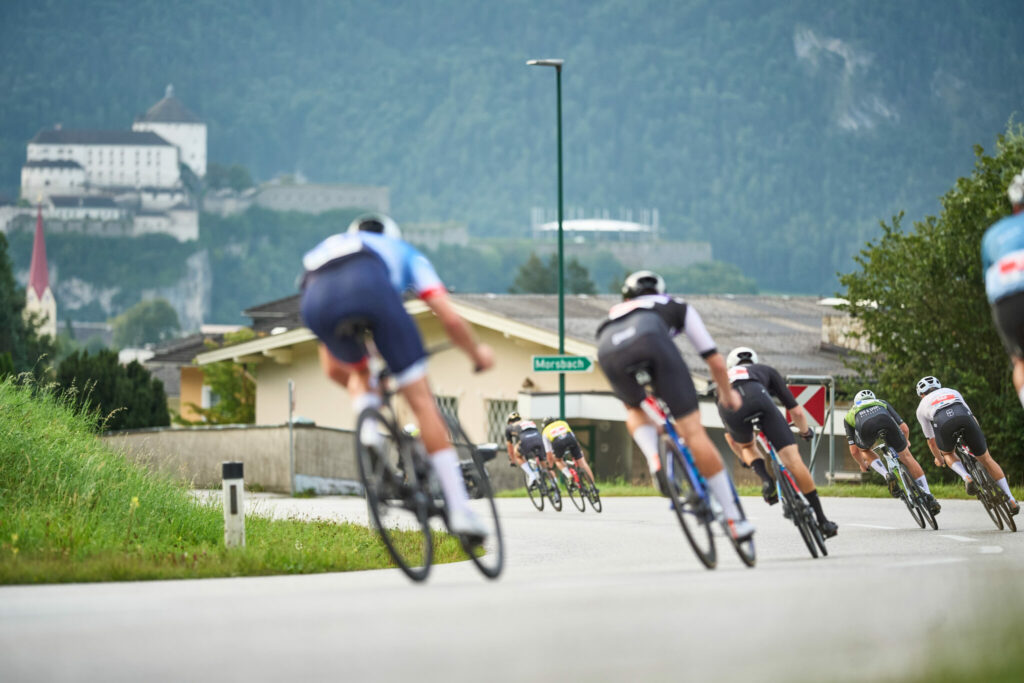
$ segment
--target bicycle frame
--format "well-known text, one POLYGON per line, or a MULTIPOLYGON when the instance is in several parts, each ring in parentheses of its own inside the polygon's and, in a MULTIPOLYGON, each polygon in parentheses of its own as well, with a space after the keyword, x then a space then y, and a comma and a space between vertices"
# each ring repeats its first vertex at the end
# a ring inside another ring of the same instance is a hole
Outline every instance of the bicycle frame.
MULTIPOLYGON (((691 453, 684 441, 679 435, 667 411, 663 407, 661 401, 649 393, 641 404, 643 410, 656 424, 660 424, 665 433, 676 443, 682 455, 687 477, 693 484, 694 490, 700 498, 706 502, 710 499, 705 480, 696 467, 691 453)), ((670 480, 673 476, 670 460, 666 474, 670 480)))
MULTIPOLYGON (((806 500, 803 493, 788 469, 778 456, 777 452, 771 444, 757 423, 754 424, 755 435, 755 439, 760 445, 765 454, 769 456, 773 464, 781 476, 785 476, 796 493, 805 504, 806 500)), ((776 482, 776 491, 781 500, 782 494, 781 487, 777 479, 776 482)))

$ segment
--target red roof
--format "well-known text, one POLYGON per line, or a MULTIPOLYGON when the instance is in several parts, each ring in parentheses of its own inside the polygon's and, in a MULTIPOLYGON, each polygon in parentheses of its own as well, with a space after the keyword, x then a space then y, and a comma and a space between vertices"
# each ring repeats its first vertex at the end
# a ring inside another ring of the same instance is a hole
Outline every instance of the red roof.
POLYGON ((43 231, 43 222, 40 205, 38 209, 29 280, 29 286, 35 291, 38 298, 42 299, 43 294, 49 286, 48 269, 44 236, 43 231))

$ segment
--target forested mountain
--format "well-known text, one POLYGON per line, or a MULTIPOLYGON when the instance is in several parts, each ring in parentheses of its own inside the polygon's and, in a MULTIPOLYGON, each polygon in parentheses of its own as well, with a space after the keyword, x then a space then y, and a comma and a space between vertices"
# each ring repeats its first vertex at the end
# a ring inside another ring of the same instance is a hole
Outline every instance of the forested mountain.
POLYGON ((903 0, 899 2, 792 0, 781 4, 752 0, 430 0, 359 0, 286 3, 268 0, 6 0, 0 4, 0 189, 15 195, 26 142, 41 128, 60 122, 66 127, 125 128, 173 82, 178 97, 209 124, 210 160, 247 165, 259 180, 297 170, 313 180, 388 185, 398 220, 458 220, 480 236, 528 234, 531 206, 555 206, 555 87, 553 70, 525 67, 526 58, 562 57, 566 204, 587 210, 658 207, 664 232, 676 238, 711 240, 716 258, 738 264, 764 289, 830 293, 864 239, 878 234, 877 222, 904 208, 913 219, 938 210, 937 197, 971 168, 973 144, 988 145, 1024 107, 1024 16, 1020 0, 903 0))

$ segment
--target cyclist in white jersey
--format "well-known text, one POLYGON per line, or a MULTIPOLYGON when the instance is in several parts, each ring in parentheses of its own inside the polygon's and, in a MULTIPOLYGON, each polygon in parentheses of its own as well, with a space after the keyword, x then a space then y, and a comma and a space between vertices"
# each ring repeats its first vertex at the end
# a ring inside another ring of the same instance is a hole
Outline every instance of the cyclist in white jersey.
POLYGON ((926 376, 917 383, 917 392, 921 399, 917 411, 917 416, 935 460, 935 464, 940 467, 945 463, 964 480, 968 495, 976 495, 976 487, 959 459, 954 453, 956 433, 963 432, 964 440, 974 456, 986 469, 1010 501, 1010 512, 1014 515, 1019 513, 1020 507, 1012 494, 1002 469, 989 453, 986 441, 979 424, 963 397, 957 390, 942 386, 935 376, 926 376))

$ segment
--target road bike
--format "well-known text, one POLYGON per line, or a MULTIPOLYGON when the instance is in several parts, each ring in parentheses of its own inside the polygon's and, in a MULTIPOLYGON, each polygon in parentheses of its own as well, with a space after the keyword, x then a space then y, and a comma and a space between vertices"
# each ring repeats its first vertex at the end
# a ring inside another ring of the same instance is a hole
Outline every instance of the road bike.
POLYGON ((976 458, 970 450, 964 440, 963 431, 958 431, 955 436, 956 440, 955 451, 975 484, 977 491, 976 496, 981 503, 998 530, 1002 530, 1007 525, 1011 531, 1017 532, 1017 528, 1014 519, 1009 510, 1009 502, 1004 492, 1000 489, 986 469, 976 458))
POLYGON ((885 442, 885 431, 878 434, 882 442, 872 449, 879 457, 889 473, 895 477, 899 490, 899 497, 903 500, 914 520, 921 528, 925 528, 926 521, 934 531, 938 529, 937 522, 929 507, 929 501, 924 492, 910 474, 905 465, 899 461, 897 452, 885 442))
POLYGON ((528 494, 532 503, 538 511, 543 511, 545 504, 545 499, 549 500, 553 508, 557 511, 561 511, 562 507, 561 494, 557 482, 557 475, 550 473, 544 468, 538 465, 539 457, 524 457, 534 477, 534 485, 529 483, 531 477, 524 472, 524 477, 528 494))
MULTIPOLYGON (((628 369, 647 394, 640 406, 650 418, 663 429, 659 439, 659 454, 661 466, 656 475, 658 485, 663 494, 670 498, 671 505, 687 539, 698 558, 709 570, 718 564, 712 525, 718 524, 746 566, 753 567, 757 561, 753 536, 739 541, 733 538, 721 507, 710 492, 703 477, 697 469, 690 451, 676 431, 674 420, 667 405, 656 396, 653 389, 649 363, 641 363, 628 369)), ((734 502, 742 518, 747 519, 730 477, 729 482, 734 502)))
POLYGON ((599 493, 592 479, 586 471, 577 467, 573 461, 565 459, 566 468, 561 472, 566 485, 567 495, 579 511, 584 512, 586 507, 586 503, 589 499, 592 509, 599 514, 602 510, 602 504, 599 493))
POLYGON ((755 443, 764 458, 771 465, 779 498, 781 502, 784 517, 793 521, 813 558, 828 555, 824 539, 811 506, 797 485, 793 478, 762 430, 763 413, 759 411, 745 418, 752 424, 755 434, 755 443))
MULTIPOLYGON (((448 527, 448 510, 431 466, 420 442, 399 428, 391 400, 395 391, 388 380, 391 374, 383 367, 377 374, 377 383, 381 390, 382 405, 378 408, 367 408, 360 413, 356 425, 356 450, 359 472, 372 522, 397 565, 413 581, 422 581, 427 578, 433 561, 434 542, 431 519, 440 519, 448 527)), ((452 445, 456 451, 474 510, 489 530, 482 546, 477 539, 456 535, 464 551, 484 575, 491 579, 499 577, 504 563, 504 543, 490 479, 484 465, 497 455, 497 444, 474 444, 467 437, 457 417, 443 412, 452 445)))

